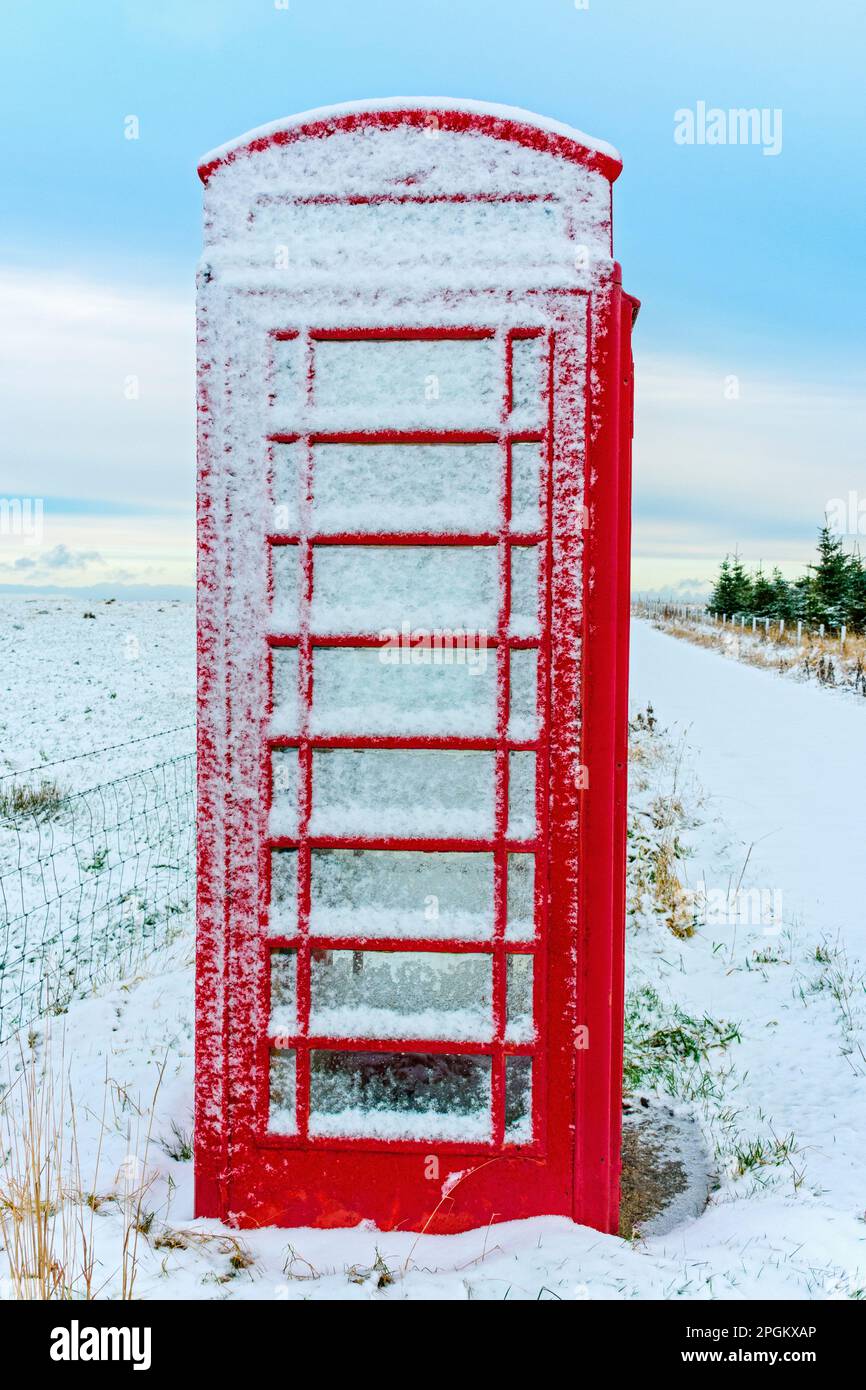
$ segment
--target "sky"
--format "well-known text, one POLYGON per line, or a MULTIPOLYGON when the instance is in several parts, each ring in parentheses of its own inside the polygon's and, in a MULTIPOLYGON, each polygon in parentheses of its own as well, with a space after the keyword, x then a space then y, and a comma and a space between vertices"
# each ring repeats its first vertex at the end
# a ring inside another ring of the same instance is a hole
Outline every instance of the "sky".
POLYGON ((82 586, 97 592, 162 595, 188 593, 194 577, 194 272, 201 245, 201 188, 195 168, 204 152, 254 127, 320 105, 375 96, 431 94, 507 103, 553 117, 615 144, 625 163, 615 190, 615 241, 626 287, 643 301, 635 338, 637 377, 633 575, 635 591, 701 593, 727 550, 795 575, 811 559, 817 527, 833 498, 866 498, 863 155, 866 13, 858 0, 734 0, 707 6, 684 0, 362 0, 22 0, 3 14, 0 50, 0 118, 5 132, 0 230, 0 500, 38 499, 20 521, 0 509, 0 592, 82 586), (702 109, 759 108, 766 124, 754 143, 685 143, 690 112, 699 135, 702 109))

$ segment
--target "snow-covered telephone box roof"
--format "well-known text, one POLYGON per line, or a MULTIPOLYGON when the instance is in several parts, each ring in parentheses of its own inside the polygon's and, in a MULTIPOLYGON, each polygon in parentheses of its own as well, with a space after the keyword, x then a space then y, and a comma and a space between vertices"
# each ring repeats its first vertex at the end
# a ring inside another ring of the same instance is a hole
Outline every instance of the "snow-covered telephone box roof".
POLYGON ((623 293, 612 251, 611 189, 621 164, 612 147, 531 113, 473 102, 400 98, 311 111, 249 133, 203 161, 205 244, 198 282, 199 822, 196 1131, 196 1211, 244 1225, 355 1225, 452 1230, 535 1214, 566 1214, 605 1230, 616 1230, 621 1101, 632 300, 623 293))
POLYGON ((611 253, 611 185, 621 171, 621 160, 614 148, 561 124, 518 109, 467 101, 397 98, 316 109, 255 130, 207 154, 198 169, 204 185, 207 259, 250 284, 267 282, 268 271, 289 271, 296 281, 361 270, 369 279, 414 276, 424 265, 442 284, 496 278, 514 284, 572 285, 584 279, 596 259, 609 260, 611 253))

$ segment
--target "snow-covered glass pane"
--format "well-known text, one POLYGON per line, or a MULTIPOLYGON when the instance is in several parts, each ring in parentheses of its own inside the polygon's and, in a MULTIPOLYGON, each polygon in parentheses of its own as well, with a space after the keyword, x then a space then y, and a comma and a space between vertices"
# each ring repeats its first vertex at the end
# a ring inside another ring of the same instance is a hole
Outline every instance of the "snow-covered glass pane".
POLYGON ((545 374, 547 359, 547 344, 543 338, 515 339, 512 346, 512 410, 518 421, 512 420, 512 427, 517 423, 521 429, 535 429, 543 426, 544 418, 545 374))
POLYGON ((539 530, 543 523, 541 500, 541 480, 543 475, 544 445, 536 443, 513 443, 512 448, 511 527, 513 531, 533 532, 539 530))
POLYGON ((486 954, 437 952, 336 950, 314 953, 311 964, 311 1030, 314 1035, 347 1038, 399 1038, 489 1041, 492 1036, 492 957, 486 954))
POLYGON ((526 637, 539 635, 539 548, 535 546, 511 546, 511 606, 510 629, 512 635, 526 637))
POLYGON ((417 638, 420 630, 458 629, 487 633, 495 630, 498 614, 497 547, 348 546, 326 545, 314 549, 313 629, 320 633, 400 633, 404 623, 417 638))
POLYGON ((371 1053, 316 1050, 310 1056, 310 1133, 319 1136, 362 1136, 387 1139, 430 1139, 482 1141, 490 1140, 490 1057, 481 1056, 410 1053, 371 1053))
POLYGON ((514 853, 508 855, 507 876, 507 912, 506 939, 513 941, 533 940, 535 933, 535 855, 514 853))
POLYGON ((292 1050, 272 1049, 270 1053, 269 1082, 269 1117, 268 1128, 270 1132, 283 1135, 291 1135, 297 1133, 296 1104, 296 1054, 292 1050))
POLYGON ((299 782, 298 749, 292 748, 278 748, 271 751, 272 791, 269 831, 270 836, 291 838, 296 836, 298 828, 298 804, 299 782))
POLYGON ((523 1056, 505 1056, 505 1142, 516 1143, 529 1141, 532 1137, 532 1058, 523 1056))
POLYGON ((520 740, 534 738, 538 731, 537 702, 537 651, 533 649, 512 649, 510 653, 510 708, 508 732, 511 739, 520 740))
POLYGON ((453 532, 495 532, 499 523, 499 491, 500 449, 495 444, 441 445, 321 444, 314 448, 313 521, 317 531, 379 533, 384 531, 453 532))
POLYGON ((297 733, 299 719, 298 694, 298 680, 299 660, 297 648, 279 647, 271 649, 272 690, 272 713, 270 729, 272 735, 293 735, 297 733))
POLYGON ((518 954, 509 954, 506 958, 506 1040, 510 1042, 527 1042, 534 1036, 533 1009, 533 971, 534 961, 532 955, 518 954))
POLYGON ((301 444, 294 442, 286 444, 273 444, 272 449, 272 494, 273 512, 271 528, 274 533, 296 533, 300 528, 301 495, 303 472, 303 450, 301 444))
POLYGON ((269 1030, 272 1038, 291 1037, 297 1030, 297 950, 275 950, 270 953, 270 1011, 269 1030))
POLYGON ((496 730, 496 655, 483 646, 437 645, 431 643, 423 646, 383 648, 314 648, 313 725, 316 733, 492 736, 496 730))
POLYGON ((491 853, 364 850, 315 850, 312 855, 312 872, 310 930, 314 935, 364 938, 389 937, 483 940, 493 936, 494 861, 491 853))
POLYGON ((296 933, 298 920, 297 909, 297 891, 298 883, 297 850, 273 850, 270 856, 269 936, 288 936, 296 933))
POLYGON ((457 287, 468 267, 488 273, 492 264, 522 270, 542 269, 549 276, 553 264, 570 270, 574 262, 574 247, 565 227, 564 205, 559 201, 491 199, 455 201, 412 200, 311 202, 268 194, 258 196, 253 212, 255 236, 251 254, 262 248, 272 264, 275 245, 284 255, 279 264, 303 271, 339 272, 343 277, 369 276, 371 266, 392 276, 396 269, 429 279, 446 271, 448 288, 457 287))
POLYGON ((270 549, 272 581, 272 609, 270 623, 271 633, 292 634, 298 630, 300 585, 299 550, 297 545, 272 545, 270 549))
POLYGON ((296 415, 304 400, 306 387, 303 358, 303 345, 299 336, 287 339, 272 339, 272 389, 274 404, 274 413, 280 425, 287 425, 296 415))
POLYGON ((485 837, 492 834, 494 815, 494 755, 490 752, 388 749, 348 750, 315 750, 313 754, 313 799, 312 834, 417 836, 430 838, 485 837))
POLYGON ((354 426, 462 428, 491 426, 498 422, 503 394, 501 352, 496 340, 419 339, 415 340, 318 340, 314 346, 313 401, 321 423, 336 429, 354 426))
POLYGON ((532 839, 536 832, 536 753, 528 751, 517 751, 509 753, 509 799, 508 836, 515 839, 532 839))

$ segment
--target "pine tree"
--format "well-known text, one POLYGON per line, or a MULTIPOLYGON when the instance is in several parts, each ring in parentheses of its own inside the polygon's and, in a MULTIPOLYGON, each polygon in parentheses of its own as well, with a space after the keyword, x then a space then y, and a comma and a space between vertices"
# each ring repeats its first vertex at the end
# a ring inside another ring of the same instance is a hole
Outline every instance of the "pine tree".
POLYGON ((861 631, 866 630, 866 570, 858 551, 848 556, 848 574, 845 605, 846 613, 845 621, 851 627, 861 631))
POLYGON ((752 585, 751 580, 740 558, 739 553, 735 551, 731 565, 732 601, 732 611, 748 615, 752 614, 752 585))
POLYGON ((758 617, 774 617, 776 591, 773 582, 765 575, 761 564, 759 564, 751 583, 751 612, 758 617))
POLYGON ((773 603, 772 616, 777 620, 784 620, 788 622, 796 617, 796 599, 791 587, 787 582, 779 569, 775 567, 772 574, 773 603))
POLYGON ((846 598, 850 580, 849 559, 844 550, 842 538, 834 534, 826 522, 819 531, 818 552, 818 564, 809 566, 811 573, 809 592, 809 616, 812 622, 837 626, 847 620, 846 598))
POLYGON ((726 615, 734 612, 736 595, 731 573, 730 557, 726 555, 721 563, 719 574, 713 589, 708 606, 711 612, 721 615, 726 615))
POLYGON ((791 611, 792 620, 809 621, 811 598, 811 579, 807 574, 796 579, 790 587, 791 611))

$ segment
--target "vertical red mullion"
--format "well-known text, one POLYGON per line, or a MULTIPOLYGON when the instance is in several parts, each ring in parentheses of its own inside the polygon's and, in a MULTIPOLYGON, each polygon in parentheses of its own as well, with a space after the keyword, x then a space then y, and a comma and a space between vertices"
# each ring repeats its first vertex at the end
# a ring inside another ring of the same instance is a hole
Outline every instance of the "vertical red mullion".
MULTIPOLYGON (((298 918, 297 1019, 298 1041, 296 1064, 296 1100, 298 1133, 301 1141, 308 1137, 310 1098, 310 1063, 308 1042, 310 1027, 310 962, 309 929, 311 893, 311 859, 309 827, 312 810, 312 753, 310 735, 313 678, 310 616, 313 593, 313 548, 311 540, 311 517, 313 497, 313 449, 311 437, 308 430, 303 436, 304 460, 304 479, 301 493, 299 539, 301 574, 298 634, 299 725, 298 888, 298 918)), ((307 411, 312 408, 314 367, 312 340, 308 333, 304 342, 307 411)))
POLYGON ((507 833, 509 796, 508 727, 510 708, 510 653, 507 639, 510 620, 510 548, 508 540, 511 506, 511 445, 507 434, 508 420, 512 403, 512 337, 507 333, 503 342, 504 359, 504 387, 502 407, 500 444, 502 459, 499 528, 499 569, 500 591, 497 656, 497 735, 495 809, 493 976, 494 1049, 492 1059, 492 1141, 499 1148, 504 1144, 505 1118, 505 1064, 504 1049, 506 1022, 506 959, 504 946, 507 915, 507 855, 504 844, 507 833))
POLYGON ((550 955, 548 941, 548 863, 550 839, 549 814, 549 752, 550 720, 552 716, 550 693, 553 541, 553 436, 555 335, 551 330, 545 336, 548 350, 546 427, 543 471, 540 481, 544 538, 540 551, 542 566, 541 582, 542 604, 536 692, 539 742, 536 771, 536 811, 539 839, 542 847, 535 857, 535 951, 533 971, 533 1015, 536 1043, 532 1066, 532 1134, 537 1143, 546 1133, 546 1108, 544 1098, 547 1093, 550 1046, 548 1014, 550 955))

